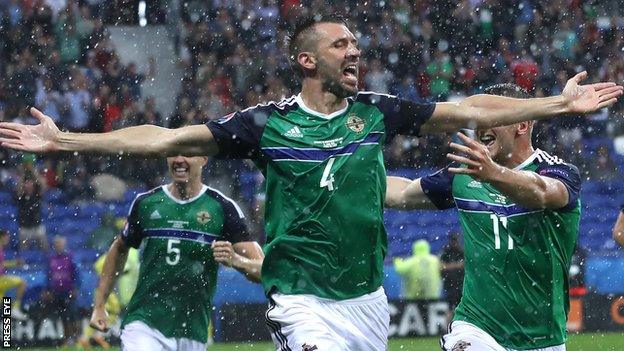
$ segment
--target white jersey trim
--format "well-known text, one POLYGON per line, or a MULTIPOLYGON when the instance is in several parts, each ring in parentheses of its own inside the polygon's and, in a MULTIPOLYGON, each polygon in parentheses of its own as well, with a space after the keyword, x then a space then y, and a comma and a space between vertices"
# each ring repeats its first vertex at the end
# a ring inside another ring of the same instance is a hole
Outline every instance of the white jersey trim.
POLYGON ((202 187, 197 195, 191 198, 186 200, 182 200, 175 197, 173 195, 167 188, 169 184, 162 186, 164 193, 173 201, 179 204, 186 204, 190 203, 194 201, 204 194, 208 188, 207 186, 202 184, 202 187))
POLYGON ((327 114, 321 113, 312 109, 305 105, 300 93, 295 97, 295 102, 297 102, 300 108, 307 113, 316 116, 326 119, 331 119, 342 114, 347 111, 348 107, 349 109, 349 104, 347 100, 347 105, 343 108, 330 114, 327 114))
POLYGON ((216 189, 211 187, 208 187, 206 188, 217 193, 232 204, 235 208, 239 216, 239 218, 243 219, 245 218, 244 214, 242 210, 236 202, 232 199, 223 194, 222 192, 216 189))

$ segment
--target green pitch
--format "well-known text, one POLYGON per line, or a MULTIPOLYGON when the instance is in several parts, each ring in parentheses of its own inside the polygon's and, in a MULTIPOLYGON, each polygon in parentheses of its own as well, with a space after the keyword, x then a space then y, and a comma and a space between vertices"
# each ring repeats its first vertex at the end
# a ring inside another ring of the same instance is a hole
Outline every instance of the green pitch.
MULTIPOLYGON (((567 345, 567 351, 621 351, 624 344, 624 333, 584 333, 570 335, 567 345)), ((391 339, 389 347, 389 351, 410 351, 414 350, 423 351, 439 351, 438 338, 418 338, 416 339, 391 339)), ((276 351, 271 343, 229 343, 227 344, 215 344, 208 348, 208 351, 276 351)), ((26 351, 75 351, 83 349, 71 348, 48 348, 44 349, 40 348, 34 348, 32 349, 20 349, 26 351)), ((113 351, 119 351, 118 347, 110 350, 113 351)), ((93 350, 103 350, 101 349, 90 349, 93 350)))

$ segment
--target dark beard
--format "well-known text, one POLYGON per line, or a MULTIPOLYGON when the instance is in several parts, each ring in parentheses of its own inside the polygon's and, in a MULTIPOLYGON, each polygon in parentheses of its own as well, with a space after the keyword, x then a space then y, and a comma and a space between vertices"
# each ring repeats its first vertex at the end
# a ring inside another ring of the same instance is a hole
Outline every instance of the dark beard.
POLYGON ((322 68, 329 66, 320 58, 318 64, 319 68, 319 72, 322 79, 322 86, 323 90, 334 94, 337 98, 342 99, 353 96, 357 95, 357 87, 355 91, 351 91, 343 87, 340 82, 340 78, 336 78, 335 72, 327 72, 327 70, 322 68))
POLYGON ((324 79, 322 85, 324 90, 334 94, 337 98, 342 99, 356 95, 357 91, 354 92, 344 88, 339 82, 334 80, 330 78, 331 79, 324 79))

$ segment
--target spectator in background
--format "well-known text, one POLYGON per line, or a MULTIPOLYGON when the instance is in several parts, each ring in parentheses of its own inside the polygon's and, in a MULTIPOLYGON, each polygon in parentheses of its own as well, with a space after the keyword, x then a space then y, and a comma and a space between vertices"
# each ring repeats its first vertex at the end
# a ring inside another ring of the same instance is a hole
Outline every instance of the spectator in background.
POLYGON ((372 59, 369 70, 365 77, 366 86, 368 90, 377 92, 382 93, 389 93, 390 89, 390 85, 394 79, 392 72, 388 70, 384 67, 379 59, 372 59))
POLYGON ((133 101, 139 101, 141 97, 141 85, 146 79, 150 79, 154 76, 156 72, 156 68, 155 59, 151 56, 148 61, 149 63, 149 68, 147 73, 142 73, 138 72, 136 63, 131 62, 124 71, 121 76, 121 84, 127 86, 129 90, 130 96, 133 101))
POLYGON ((430 253, 430 247, 428 241, 420 239, 413 244, 413 255, 407 259, 395 258, 393 262, 396 271, 402 278, 402 297, 408 299, 438 299, 440 295, 441 276, 440 275, 440 261, 437 256, 430 253))
POLYGON ((18 218, 19 232, 18 236, 20 249, 30 248, 31 242, 35 241, 42 250, 47 251, 48 245, 45 226, 42 224, 41 205, 41 199, 45 190, 45 181, 34 166, 35 156, 31 154, 23 154, 21 163, 18 170, 18 179, 15 194, 15 199, 18 209, 18 218))
POLYGON ((16 288, 16 292, 15 297, 12 302, 11 311, 11 317, 20 320, 26 320, 27 316, 21 311, 21 303, 26 287, 26 282, 20 276, 8 275, 5 273, 5 269, 23 264, 18 260, 5 260, 4 257, 5 254, 4 249, 8 246, 10 239, 9 232, 3 229, 0 229, 0 296, 7 296, 7 291, 16 288))
POLYGON ((38 80, 37 85, 37 92, 35 98, 35 106, 40 109, 53 118, 56 123, 60 124, 59 128, 64 128, 64 121, 61 120, 62 112, 65 106, 65 100, 60 92, 56 90, 53 82, 50 77, 44 77, 43 80, 38 80))
POLYGON ((448 244, 443 248, 441 256, 443 284, 443 287, 445 298, 449 305, 449 313, 447 316, 447 321, 450 322, 452 318, 454 309, 458 305, 462 295, 464 272, 464 254, 463 249, 460 243, 460 234, 455 232, 450 234, 448 244))
POLYGON ((66 238, 58 235, 53 238, 53 253, 48 257, 47 288, 44 292, 42 299, 51 305, 51 309, 63 321, 64 334, 68 344, 72 345, 76 337, 77 327, 77 307, 76 303, 77 291, 80 285, 79 272, 71 254, 66 251, 66 238))
POLYGON ((105 252, 109 247, 115 236, 119 233, 119 229, 116 225, 116 218, 113 212, 107 212, 102 215, 100 222, 100 226, 99 226, 93 230, 87 243, 89 247, 94 249, 100 252, 105 252))
POLYGON ((453 72, 453 67, 449 55, 445 53, 437 47, 434 52, 434 59, 426 67, 426 73, 428 74, 430 81, 429 91, 431 96, 434 101, 447 101, 450 91, 450 83, 453 72))
POLYGON ((65 93, 66 103, 68 106, 69 113, 66 125, 71 131, 79 132, 86 131, 90 121, 91 105, 91 95, 87 88, 87 79, 83 72, 77 68, 73 70, 70 84, 71 88, 65 93))
POLYGON ((599 146, 596 152, 595 157, 591 158, 591 164, 589 168, 590 174, 590 179, 598 181, 606 181, 614 179, 617 175, 617 171, 616 166, 614 162, 611 158, 608 148, 604 146, 599 146))

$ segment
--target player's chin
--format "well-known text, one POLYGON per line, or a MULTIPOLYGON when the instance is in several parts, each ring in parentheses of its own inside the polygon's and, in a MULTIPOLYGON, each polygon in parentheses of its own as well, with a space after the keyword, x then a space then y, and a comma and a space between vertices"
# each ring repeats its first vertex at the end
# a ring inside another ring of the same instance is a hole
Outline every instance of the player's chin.
POLYGON ((345 82, 343 81, 341 85, 343 92, 344 90, 344 95, 349 96, 353 96, 357 94, 359 90, 356 82, 355 84, 354 84, 350 82, 345 82))

